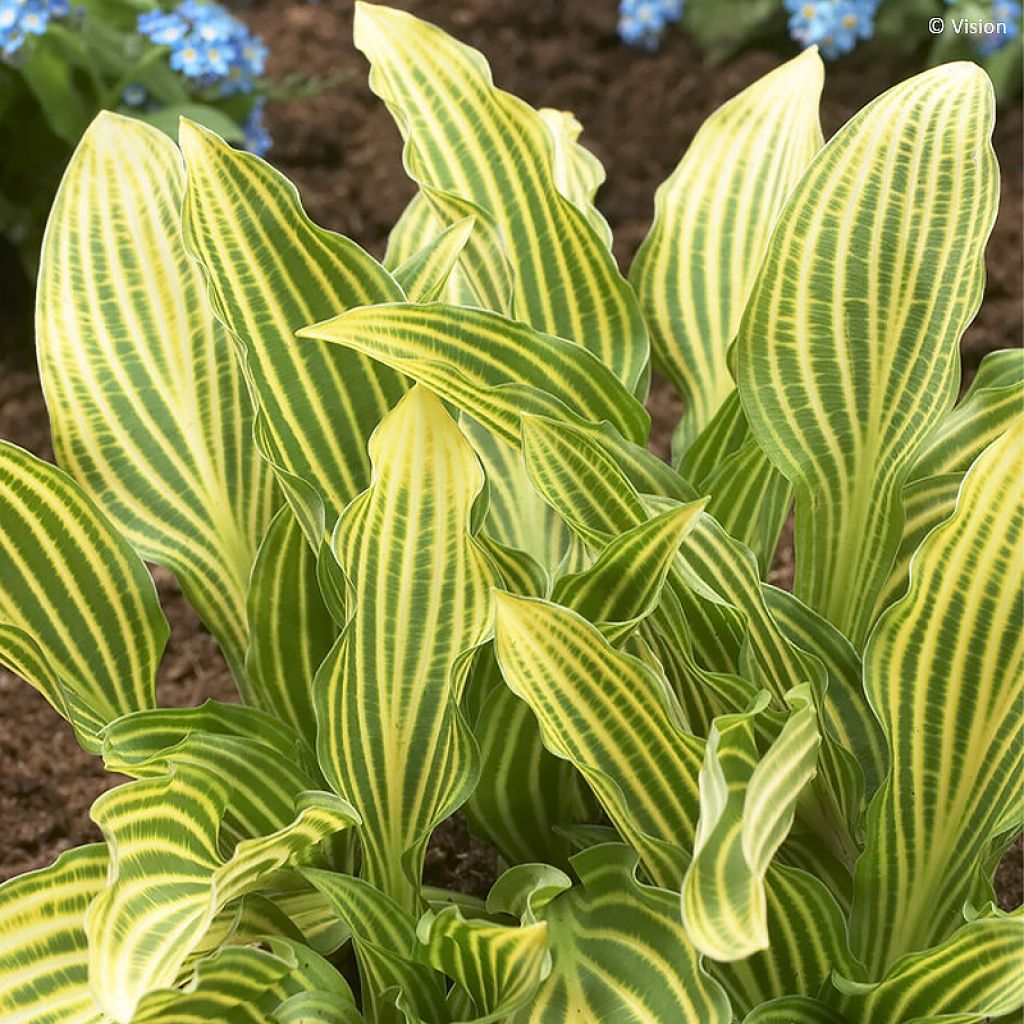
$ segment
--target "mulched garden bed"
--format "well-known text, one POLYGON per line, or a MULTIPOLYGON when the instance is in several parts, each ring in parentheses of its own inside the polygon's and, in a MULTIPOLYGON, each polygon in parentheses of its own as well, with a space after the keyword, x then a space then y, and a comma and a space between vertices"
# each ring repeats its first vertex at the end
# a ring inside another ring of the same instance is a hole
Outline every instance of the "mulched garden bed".
MULTIPOLYGON (((535 104, 572 109, 585 127, 584 140, 604 162, 610 177, 598 200, 616 235, 616 255, 625 268, 650 223, 654 189, 669 173, 704 118, 719 104, 774 66, 779 56, 756 49, 714 68, 678 33, 655 55, 639 54, 620 45, 615 36, 615 4, 608 0, 392 0, 393 4, 434 21, 487 53, 498 84, 535 104)), ((272 46, 271 73, 344 78, 341 84, 315 97, 275 105, 268 116, 275 147, 269 158, 297 183, 309 214, 320 223, 352 237, 381 256, 388 231, 413 193, 401 167, 401 140, 386 110, 366 87, 366 64, 351 44, 352 0, 229 2, 272 46)), ((87 809, 99 792, 122 781, 77 747, 67 726, 32 689, 0 669, 0 813, 8 831, 0 860, 0 879, 50 863, 62 849, 99 838, 87 809)), ((984 306, 963 341, 964 373, 969 378, 983 354, 1021 341, 1022 108, 1017 104, 1001 112, 995 142, 1004 178, 1000 212, 988 253, 989 280, 984 306)), ((192 705, 208 696, 234 700, 234 687, 212 639, 203 631, 167 572, 155 572, 173 634, 157 680, 160 698, 165 704, 192 705)), ((44 407, 29 350, 29 330, 13 311, 0 342, 0 436, 51 458, 44 407)), ((907 60, 864 47, 829 71, 822 110, 826 136, 884 87, 916 70, 907 60)), ((427 861, 428 882, 484 893, 497 868, 493 854, 471 838, 458 817, 438 831, 427 861)), ((653 447, 664 455, 678 408, 673 395, 657 381, 649 403, 655 422, 653 447)), ((1001 867, 998 885, 1002 902, 1009 907, 1022 902, 1020 846, 1001 867)), ((772 581, 786 583, 793 555, 783 547, 772 581)))

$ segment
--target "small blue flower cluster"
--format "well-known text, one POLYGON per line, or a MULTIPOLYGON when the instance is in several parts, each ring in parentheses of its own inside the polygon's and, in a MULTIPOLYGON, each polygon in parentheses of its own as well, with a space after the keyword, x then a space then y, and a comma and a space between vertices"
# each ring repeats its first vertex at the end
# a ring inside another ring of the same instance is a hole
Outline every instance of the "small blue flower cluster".
POLYGON ((875 14, 880 0, 785 0, 785 8, 790 13, 789 28, 792 38, 802 46, 817 45, 823 57, 831 61, 853 50, 860 39, 870 38, 873 34, 875 14))
POLYGON ((156 44, 170 47, 170 67, 203 85, 218 85, 222 96, 251 91, 254 77, 263 73, 268 50, 260 38, 251 34, 248 28, 233 17, 220 4, 184 0, 172 12, 157 10, 140 15, 137 24, 139 32, 156 44))
POLYGON ((991 23, 997 27, 996 31, 986 34, 978 44, 977 48, 980 55, 986 57, 1002 49, 1013 39, 1019 36, 1021 32, 1021 17, 1022 11, 1021 4, 1013 0, 995 0, 992 10, 991 23))
POLYGON ((6 58, 14 55, 22 46, 28 36, 44 34, 51 19, 65 17, 71 12, 67 0, 0 0, 0 55, 6 58))
POLYGON ((683 11, 683 0, 621 0, 619 8, 618 32, 621 39, 630 46, 652 52, 658 48, 662 33, 668 25, 679 21, 683 11))

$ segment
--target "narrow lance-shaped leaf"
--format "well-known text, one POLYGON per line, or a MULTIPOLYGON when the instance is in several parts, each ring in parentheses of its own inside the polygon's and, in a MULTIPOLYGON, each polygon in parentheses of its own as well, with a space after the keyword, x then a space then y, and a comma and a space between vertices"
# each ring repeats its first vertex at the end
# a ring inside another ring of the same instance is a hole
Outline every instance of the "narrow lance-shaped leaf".
POLYGON ((977 456, 1011 426, 1024 404, 1024 350, 1008 349, 990 353, 982 361, 968 391, 957 405, 939 424, 920 451, 911 474, 911 482, 938 475, 966 471, 977 456))
POLYGON ((682 731, 678 706, 664 679, 644 663, 611 647, 596 629, 572 611, 544 601, 498 595, 494 647, 505 680, 514 693, 528 704, 538 720, 545 745, 556 756, 571 761, 586 779, 621 834, 634 846, 656 883, 670 887, 680 885, 699 816, 697 782, 704 742, 682 731))
POLYGON ((446 1005, 444 976, 416 958, 416 917, 378 889, 362 879, 325 871, 305 869, 302 873, 327 899, 337 914, 350 929, 359 969, 366 1015, 370 1022, 402 1022, 406 1024, 445 1022, 450 1020, 446 1005), (397 1005, 403 1010, 394 1012, 397 1005))
POLYGON ((655 193, 655 220, 629 271, 651 333, 655 361, 681 394, 685 406, 677 444, 685 451, 706 425, 735 386, 726 359, 774 225, 788 195, 822 143, 817 107, 825 75, 816 49, 811 48, 752 84, 706 119, 679 165, 655 193))
POLYGON ((274 481, 252 444, 252 409, 242 376, 235 367, 228 335, 212 316, 200 271, 190 260, 181 239, 180 207, 185 183, 180 153, 166 135, 135 120, 102 112, 84 136, 69 165, 52 211, 44 246, 37 301, 38 351, 58 461, 94 498, 143 557, 172 569, 191 604, 216 636, 242 686, 247 628, 245 590, 255 551, 275 505, 274 481))
POLYGON ((467 217, 440 232, 394 270, 395 279, 411 301, 424 303, 439 301, 446 292, 452 275, 474 229, 475 220, 467 217))
POLYGON ((592 421, 608 420, 623 436, 639 443, 646 439, 650 417, 607 367, 587 351, 559 337, 541 333, 527 325, 484 310, 444 305, 389 304, 352 310, 326 322, 307 327, 299 332, 301 338, 310 338, 349 348, 382 362, 424 384, 474 418, 508 444, 518 444, 520 415, 528 412, 563 419, 575 416, 592 421))
POLYGON ((303 212, 294 186, 261 159, 233 149, 212 133, 184 120, 179 133, 188 175, 181 216, 185 243, 206 274, 213 309, 240 345, 243 369, 257 407, 256 439, 261 452, 273 465, 314 549, 344 507, 370 480, 365 440, 407 387, 398 375, 355 353, 295 343, 297 328, 359 305, 400 300, 404 293, 383 267, 350 240, 315 226, 303 212))
POLYGON ((856 871, 851 933, 854 948, 876 980, 896 958, 939 942, 953 931, 971 888, 975 866, 996 833, 1003 830, 1004 810, 1021 806, 1024 708, 1020 619, 1023 581, 1019 556, 1024 520, 1019 482, 1024 468, 1024 420, 1019 419, 1014 428, 985 450, 966 476, 952 517, 928 536, 912 562, 908 594, 882 615, 865 652, 865 689, 886 734, 890 752, 890 771, 867 816, 867 845, 856 871))
POLYGON ((738 383, 745 413, 760 444, 796 489, 796 595, 836 624, 860 649, 872 624, 876 600, 899 546, 903 517, 901 493, 917 452, 954 401, 957 383, 959 337, 979 306, 983 285, 983 248, 994 219, 998 178, 990 141, 993 102, 991 83, 975 64, 959 63, 940 66, 889 90, 853 118, 820 153, 797 186, 779 219, 737 335, 738 383))
MULTIPOLYGON (((585 819, 590 804, 583 781, 572 765, 546 751, 533 712, 505 686, 491 657, 476 668, 490 673, 473 681, 488 688, 488 695, 472 724, 482 755, 481 778, 468 806, 472 827, 489 840, 510 863, 536 861, 566 866, 569 844, 558 831, 585 819)), ((612 642, 623 642, 642 619, 653 611, 661 596, 667 575, 683 536, 694 525, 702 504, 698 502, 670 511, 633 529, 611 542, 588 571, 562 577, 554 590, 553 600, 573 608, 600 628, 612 642)))
POLYGON ((169 632, 150 576, 140 558, 88 495, 62 471, 11 444, 0 442, 0 635, 0 660, 41 692, 48 702, 73 725, 78 741, 91 752, 99 749, 98 733, 105 724, 123 715, 155 704, 155 673, 169 632))
POLYGON ((369 444, 375 472, 372 486, 347 508, 332 538, 332 549, 352 588, 352 618, 318 674, 315 697, 319 728, 318 755, 329 782, 362 814, 363 875, 407 909, 415 909, 426 840, 435 824, 467 799, 476 775, 476 752, 457 706, 468 662, 463 655, 487 640, 491 627, 491 590, 500 581, 495 568, 471 536, 471 510, 485 480, 469 443, 437 399, 423 387, 415 387, 381 424, 369 444))
POLYGON ((315 743, 316 727, 313 699, 313 684, 316 672, 337 636, 338 628, 324 602, 317 579, 317 558, 303 535, 300 525, 290 506, 283 506, 276 514, 259 549, 253 568, 248 595, 249 617, 252 628, 246 661, 249 694, 253 703, 269 711, 291 726, 311 743, 315 743))
POLYGON ((441 30, 406 13, 361 2, 356 7, 355 42, 371 63, 370 87, 387 103, 404 135, 406 168, 420 184, 470 202, 488 214, 499 231, 513 271, 513 312, 538 330, 572 340, 592 351, 630 391, 639 383, 648 361, 648 342, 638 302, 618 271, 604 240, 579 209, 559 192, 552 165, 552 142, 542 116, 522 101, 494 87, 487 63, 480 53, 452 39, 441 30))
POLYGON ((692 859, 682 886, 682 916, 689 938, 703 954, 719 961, 740 960, 770 945, 765 877, 772 859, 792 825, 798 799, 815 772, 820 739, 813 697, 807 683, 786 695, 791 712, 774 742, 760 758, 752 718, 765 710, 767 695, 747 713, 717 718, 708 737, 700 779, 701 814, 692 859))

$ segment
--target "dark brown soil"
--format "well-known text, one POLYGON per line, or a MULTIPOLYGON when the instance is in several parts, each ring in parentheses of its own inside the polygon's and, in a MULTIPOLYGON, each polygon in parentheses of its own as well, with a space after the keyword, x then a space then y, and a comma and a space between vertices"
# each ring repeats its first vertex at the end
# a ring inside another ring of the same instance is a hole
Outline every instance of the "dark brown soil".
MULTIPOLYGON (((711 67, 681 34, 670 37, 658 55, 643 55, 620 46, 614 36, 614 0, 390 0, 436 22, 489 55, 498 84, 537 105, 572 109, 586 128, 584 140, 607 166, 609 180, 598 200, 616 235, 616 255, 625 267, 649 226, 655 186, 669 173, 702 121, 715 107, 779 62, 777 54, 750 50, 724 67, 711 67)), ((388 114, 365 85, 366 64, 351 44, 352 0, 236 1, 233 5, 272 46, 271 73, 344 78, 343 83, 311 99, 278 103, 268 117, 276 145, 270 159, 296 182, 310 215, 326 226, 349 235, 380 256, 387 233, 413 192, 402 171, 400 138, 388 114)), ((86 812, 97 793, 118 781, 76 747, 68 728, 34 691, 0 670, 0 809, 8 826, 8 840, 0 857, 0 878, 46 864, 68 846, 98 838, 86 812)), ((1002 111, 995 140, 1004 176, 1000 215, 989 249, 989 281, 984 307, 964 339, 965 372, 970 375, 984 352, 1020 343, 1022 306, 1020 105, 1002 111)), ((209 696, 233 699, 233 687, 220 656, 166 573, 156 572, 173 635, 159 678, 160 699, 169 704, 194 704, 209 696)), ((828 135, 877 92, 916 69, 903 60, 866 47, 830 70, 823 105, 823 124, 828 135)), ((0 377, 0 435, 49 458, 48 432, 34 371, 24 363, 27 338, 5 336, 0 341, 24 354, 10 357, 0 377)), ((427 860, 428 882, 483 894, 497 870, 493 854, 470 837, 459 819, 440 828, 427 860)), ((656 423, 651 446, 665 456, 679 403, 664 383, 657 380, 649 403, 656 423)), ((1020 846, 1000 870, 1000 893, 1006 906, 1021 903, 1020 846)), ((773 582, 785 584, 791 573, 791 552, 782 551, 773 571, 773 582)))

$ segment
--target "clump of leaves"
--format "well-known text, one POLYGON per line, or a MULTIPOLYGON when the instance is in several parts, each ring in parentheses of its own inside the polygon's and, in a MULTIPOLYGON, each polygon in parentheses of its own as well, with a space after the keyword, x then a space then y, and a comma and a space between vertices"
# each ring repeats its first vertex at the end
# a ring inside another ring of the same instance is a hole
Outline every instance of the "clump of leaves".
POLYGON ((972 64, 943 65, 882 94, 824 146, 816 116, 823 68, 809 50, 714 113, 657 197, 657 219, 626 282, 617 271, 593 196, 604 175, 567 114, 536 110, 494 87, 482 56, 405 13, 360 4, 355 26, 374 88, 398 120, 418 194, 395 228, 384 264, 306 219, 293 188, 266 163, 183 121, 179 146, 139 122, 101 115, 78 148, 50 219, 39 286, 39 351, 60 469, 0 445, 0 655, 66 716, 83 746, 135 780, 102 795, 91 812, 105 839, 0 887, 0 1009, 5 1020, 64 1022, 640 1022, 889 1024, 980 1020, 1021 1007, 1020 916, 997 909, 990 879, 1021 821, 1021 352, 994 352, 958 404, 958 340, 982 298, 984 248, 998 199, 990 84, 972 64), (168 631, 143 559, 170 567, 230 662, 245 704, 157 709, 153 678, 168 631), (421 885, 430 832, 459 807, 509 865, 485 901, 421 885), (646 451, 649 347, 685 401, 675 470, 646 451), (796 503, 794 593, 763 582, 791 503, 796 503), (359 965, 359 997, 326 958, 348 942, 359 965))

